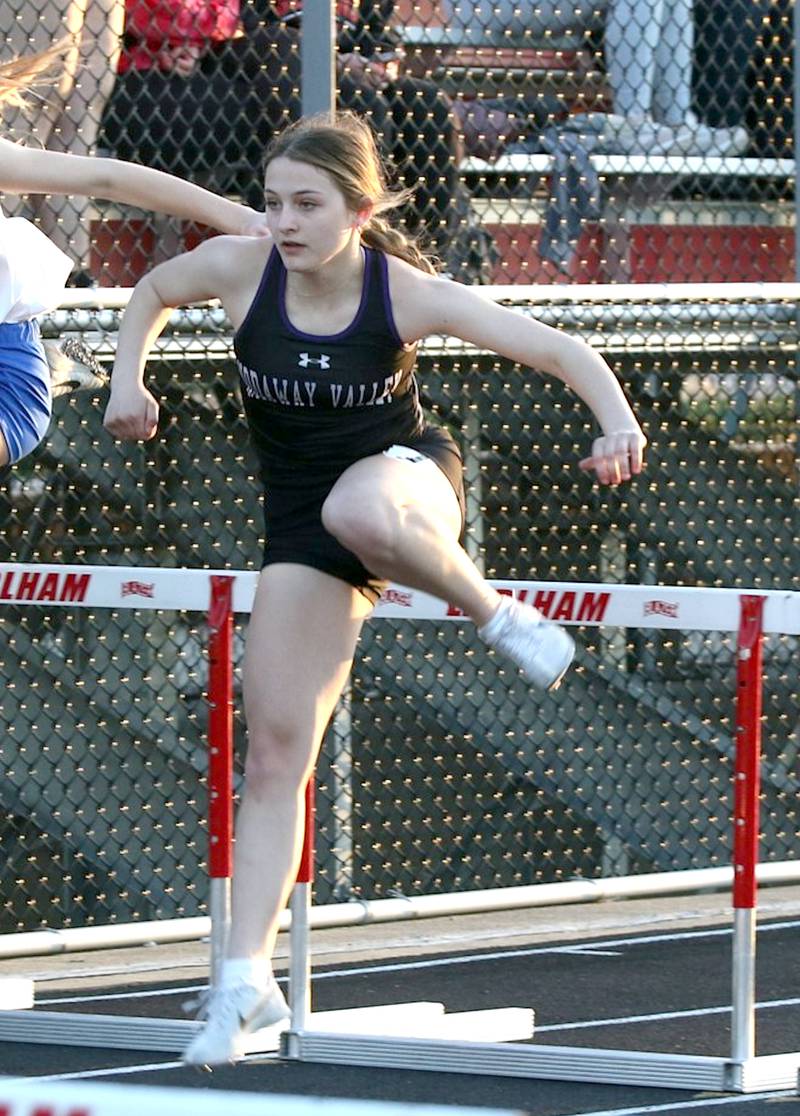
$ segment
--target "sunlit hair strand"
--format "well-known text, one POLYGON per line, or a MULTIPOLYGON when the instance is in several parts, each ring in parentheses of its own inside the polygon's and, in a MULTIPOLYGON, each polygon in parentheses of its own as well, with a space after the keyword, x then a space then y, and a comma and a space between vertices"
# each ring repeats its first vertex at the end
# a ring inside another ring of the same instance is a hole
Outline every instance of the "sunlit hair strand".
POLYGON ((37 86, 53 86, 63 63, 65 53, 70 49, 71 39, 67 37, 60 40, 45 50, 34 54, 26 54, 0 63, 0 108, 7 106, 20 107, 25 103, 27 95, 37 86))

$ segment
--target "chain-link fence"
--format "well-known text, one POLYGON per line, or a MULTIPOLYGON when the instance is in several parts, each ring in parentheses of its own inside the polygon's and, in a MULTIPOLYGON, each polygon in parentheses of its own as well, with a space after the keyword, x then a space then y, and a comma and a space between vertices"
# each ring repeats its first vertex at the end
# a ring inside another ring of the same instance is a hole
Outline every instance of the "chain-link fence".
MULTIPOLYGON (((556 696, 535 696, 517 673, 477 644, 471 624, 379 620, 366 624, 350 686, 330 726, 320 767, 317 902, 446 891, 729 864, 735 668, 732 638, 711 633, 579 628, 577 665, 556 696)), ((469 487, 467 547, 489 577, 518 579, 800 589, 800 474, 798 470, 797 302, 775 295, 737 297, 719 286, 699 294, 606 298, 551 296, 518 309, 581 334, 603 350, 618 371, 650 441, 648 470, 620 489, 600 489, 575 468, 592 434, 589 412, 560 383, 459 344, 430 341, 421 349, 420 374, 425 398, 462 446, 469 487)), ((0 746, 1 930, 197 914, 205 908, 206 629, 201 615, 81 609, 15 606, 0 582, 2 742, 0 746)), ((159 436, 148 444, 118 444, 101 429, 105 394, 80 393, 59 400, 47 441, 2 483, 0 561, 254 569, 260 560, 262 518, 225 319, 219 310, 176 313, 150 364, 150 382, 163 405, 159 436)), ((800 856, 798 639, 769 635, 765 648, 763 857, 782 861, 800 856)), ((117 311, 62 311, 44 322, 49 333, 79 332, 107 358, 113 353, 117 311)), ((568 598, 551 602, 551 616, 576 619, 568 598)), ((238 772, 245 744, 243 723, 236 719, 238 772)), ((244 634, 243 621, 236 633, 237 688, 244 634)))
MULTIPOLYGON (((788 0, 358 0, 339 0, 337 8, 337 102, 369 117, 394 168, 395 184, 414 191, 401 217, 455 277, 471 283, 780 280, 794 279, 793 4, 788 0)), ((0 38, 9 53, 46 45, 67 26, 80 34, 81 53, 71 55, 61 88, 8 123, 37 142, 77 151, 99 150, 180 174, 261 207, 261 161, 269 137, 301 113, 301 0, 95 0, 0 0, 0 38)), ((75 283, 127 286, 156 261, 194 243, 201 231, 108 205, 46 199, 34 202, 37 218, 76 260, 75 283)))
MULTIPOLYGON (((400 217, 465 282, 785 280, 794 276, 793 7, 789 0, 355 0, 337 4, 337 100, 371 119, 400 185, 414 193, 400 217)), ((728 862, 734 666, 728 638, 588 629, 580 634, 579 665, 557 698, 534 699, 518 677, 475 646, 469 626, 380 622, 366 627, 352 683, 328 733, 321 767, 318 901, 715 865, 728 862)), ((469 486, 467 546, 493 577, 798 588, 797 306, 786 298, 739 299, 718 288, 701 297, 570 299, 555 288, 550 302, 524 309, 586 336, 614 361, 651 440, 648 472, 620 491, 601 492, 573 468, 591 432, 586 414, 565 389, 488 355, 429 342, 421 354, 426 399, 462 444, 469 486)), ((199 616, 14 607, 0 602, 2 705, 0 836, 7 866, 0 882, 3 930, 192 914, 204 907, 205 630, 199 616)), ((302 4, 295 1, 106 0, 82 5, 53 0, 0 0, 2 56, 47 46, 65 29, 79 36, 58 89, 5 122, 17 137, 79 152, 97 150, 170 170, 261 208, 261 160, 271 135, 302 112, 302 4)), ((0 488, 2 560, 246 568, 259 560, 261 517, 222 315, 200 310, 177 316, 151 367, 164 415, 158 440, 141 446, 119 446, 101 431, 102 396, 61 399, 48 440, 0 488)), ((4 209, 29 212, 76 259, 75 283, 127 286, 160 259, 193 244, 204 231, 100 202, 4 199, 4 209)), ((766 652, 764 855, 776 860, 799 855, 797 640, 771 636, 766 652)), ((49 330, 83 332, 110 358, 117 314, 78 312, 50 318, 49 330)))

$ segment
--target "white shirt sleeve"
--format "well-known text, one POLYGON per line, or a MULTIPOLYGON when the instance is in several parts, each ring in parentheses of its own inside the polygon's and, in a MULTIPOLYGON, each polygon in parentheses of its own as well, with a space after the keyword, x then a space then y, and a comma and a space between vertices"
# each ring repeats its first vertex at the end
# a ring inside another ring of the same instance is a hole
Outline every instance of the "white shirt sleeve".
POLYGON ((0 213, 0 322, 20 322, 57 307, 62 298, 66 282, 73 265, 71 260, 37 227, 23 218, 8 218, 0 213))

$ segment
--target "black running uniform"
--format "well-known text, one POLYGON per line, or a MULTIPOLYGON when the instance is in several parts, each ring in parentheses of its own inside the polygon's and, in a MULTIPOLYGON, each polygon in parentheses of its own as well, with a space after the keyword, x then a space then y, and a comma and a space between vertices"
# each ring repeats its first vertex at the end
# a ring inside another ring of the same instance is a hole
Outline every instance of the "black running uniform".
POLYGON ((459 450, 447 431, 426 421, 420 405, 415 375, 416 345, 405 346, 397 334, 391 306, 386 255, 366 247, 362 298, 353 323, 334 336, 312 336, 293 327, 286 313, 286 271, 278 251, 273 247, 252 306, 233 340, 251 438, 258 456, 264 492, 265 536, 264 565, 287 561, 313 567, 352 584, 374 602, 385 584, 371 574, 353 553, 342 547, 322 526, 322 505, 339 476, 354 462, 398 444, 412 448, 431 458, 451 481, 464 514, 462 466, 459 450))

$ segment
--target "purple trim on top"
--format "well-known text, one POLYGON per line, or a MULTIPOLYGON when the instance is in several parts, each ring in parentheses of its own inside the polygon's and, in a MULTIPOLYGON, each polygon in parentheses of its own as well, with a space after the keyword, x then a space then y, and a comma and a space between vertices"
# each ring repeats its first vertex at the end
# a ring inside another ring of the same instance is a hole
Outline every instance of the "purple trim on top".
POLYGON ((395 341, 399 348, 406 350, 410 348, 401 338, 396 326, 391 299, 387 255, 382 252, 376 252, 381 280, 383 302, 387 323, 395 341))
POLYGON ((248 324, 260 299, 269 279, 274 260, 277 255, 277 248, 273 246, 269 255, 265 266, 255 295, 239 328, 234 334, 233 340, 235 344, 236 339, 248 324))
POLYGON ((346 328, 335 334, 329 335, 315 335, 304 332, 295 327, 289 319, 286 309, 286 293, 287 271, 280 260, 279 285, 279 312, 282 323, 294 336, 304 340, 322 342, 328 342, 341 340, 357 329, 360 324, 366 310, 372 266, 372 254, 369 249, 365 249, 365 263, 360 303, 354 318, 346 328))

